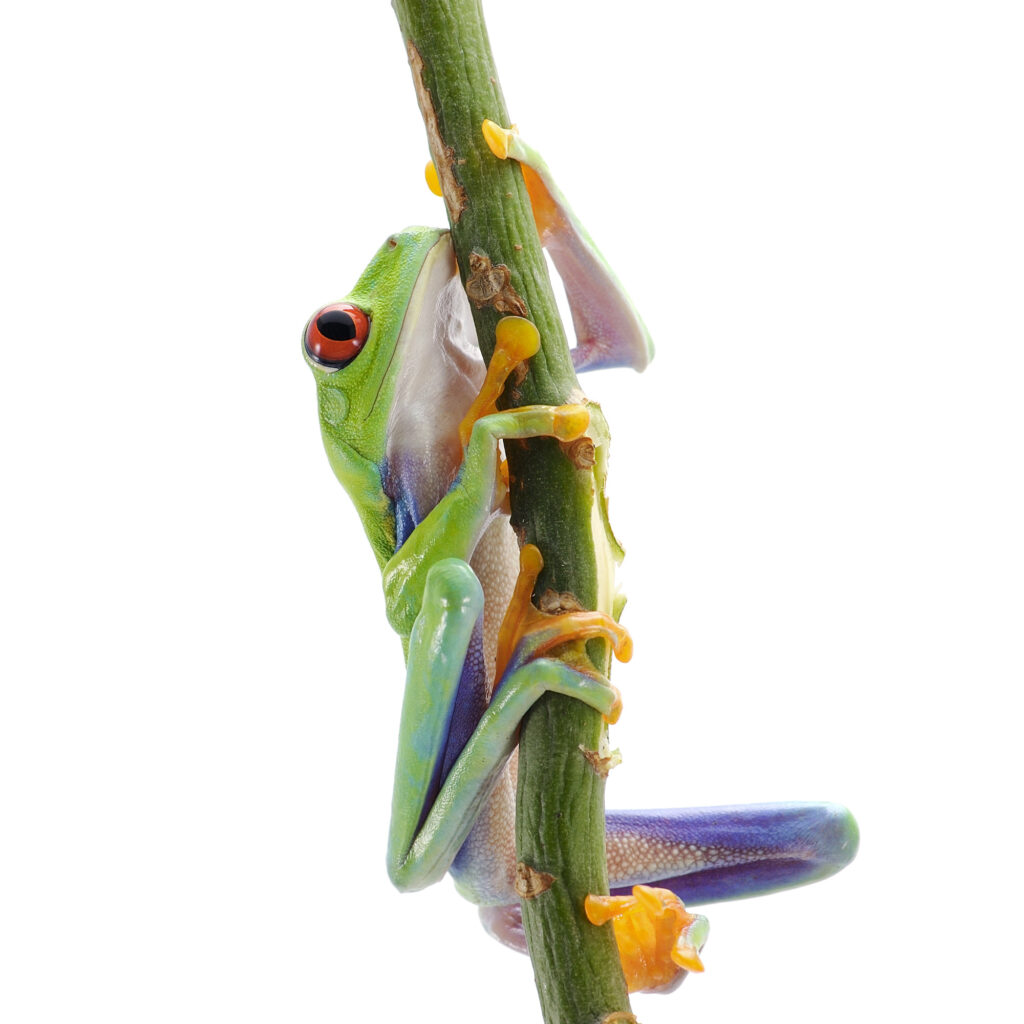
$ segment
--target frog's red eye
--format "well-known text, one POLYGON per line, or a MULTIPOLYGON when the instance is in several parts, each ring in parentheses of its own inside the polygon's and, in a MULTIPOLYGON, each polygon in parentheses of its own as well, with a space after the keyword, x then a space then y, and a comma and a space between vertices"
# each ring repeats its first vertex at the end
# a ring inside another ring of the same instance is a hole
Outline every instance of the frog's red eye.
POLYGON ((369 331, 369 319, 364 311, 351 303, 342 302, 327 306, 313 317, 306 329, 305 346, 310 356, 316 361, 327 366, 342 366, 348 363, 359 353, 367 339, 369 331))

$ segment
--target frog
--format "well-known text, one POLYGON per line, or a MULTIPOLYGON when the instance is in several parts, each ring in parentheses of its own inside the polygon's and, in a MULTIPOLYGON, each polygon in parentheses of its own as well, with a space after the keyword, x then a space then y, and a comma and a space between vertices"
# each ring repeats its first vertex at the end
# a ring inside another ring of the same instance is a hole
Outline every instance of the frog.
MULTIPOLYGON (((402 892, 422 889, 450 874, 459 893, 477 905, 486 932, 512 948, 525 952, 514 840, 517 736, 522 717, 549 691, 582 701, 613 724, 622 708, 618 693, 592 663, 551 656, 575 641, 602 639, 617 659, 628 660, 633 642, 618 620, 622 602, 612 579, 622 552, 608 524, 604 496, 608 434, 597 406, 582 399, 560 406, 533 405, 498 410, 497 398, 539 349, 537 330, 527 316, 506 315, 496 323, 494 356, 484 365, 449 230, 415 226, 389 235, 346 297, 318 309, 305 326, 301 348, 315 380, 322 439, 331 468, 354 504, 381 573, 387 619, 401 640, 406 666, 386 860, 388 877, 402 892), (545 553, 519 539, 511 526, 502 445, 540 437, 556 438, 566 451, 580 439, 594 440, 599 457, 576 471, 594 474, 594 539, 600 575, 598 609, 539 610, 530 599, 545 553)), ((668 990, 702 964, 697 953, 707 939, 707 919, 646 893, 645 886, 690 905, 764 894, 827 877, 851 862, 858 844, 857 824, 848 809, 832 802, 783 803, 605 812, 610 893, 589 896, 587 913, 596 926, 649 905, 679 926, 664 948, 674 948, 674 966, 657 976, 650 988, 668 990)), ((619 368, 645 369, 654 354, 652 338, 632 302, 555 182, 545 160, 514 130, 485 121, 482 131, 494 158, 520 163, 540 237, 564 285, 576 336, 571 359, 577 372, 619 368)))

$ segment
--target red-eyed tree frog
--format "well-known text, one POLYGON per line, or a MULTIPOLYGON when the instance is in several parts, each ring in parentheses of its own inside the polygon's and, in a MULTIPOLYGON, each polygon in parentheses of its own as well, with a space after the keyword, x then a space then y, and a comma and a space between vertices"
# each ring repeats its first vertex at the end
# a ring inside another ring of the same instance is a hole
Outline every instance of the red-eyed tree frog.
MULTIPOLYGON (((618 657, 628 657, 631 641, 615 620, 612 572, 618 551, 603 514, 604 432, 592 405, 522 407, 499 413, 493 404, 511 370, 536 351, 536 331, 526 318, 511 315, 498 322, 496 352, 488 371, 481 360, 470 309, 447 231, 416 226, 388 237, 346 299, 320 309, 307 324, 302 349, 315 377, 323 439, 331 467, 355 504, 382 573, 388 619, 403 642, 407 666, 387 855, 387 870, 396 887, 414 891, 451 873, 461 894, 479 905, 485 927, 502 942, 524 950, 516 889, 514 752, 520 719, 541 694, 551 690, 583 701, 613 721, 618 694, 595 672, 545 656, 548 648, 574 638, 606 637, 618 657), (589 434, 598 445, 594 474, 595 543, 606 553, 599 611, 544 614, 528 604, 543 552, 520 546, 510 526, 499 446, 503 440, 547 436, 569 442, 589 434)), ((613 895, 589 897, 586 912, 595 925, 613 919, 625 963, 635 914, 646 910, 661 923, 638 932, 669 931, 657 941, 673 963, 653 975, 627 970, 631 988, 666 989, 701 965, 697 953, 707 936, 707 922, 681 905, 763 894, 826 877, 850 862, 857 848, 857 826, 848 811, 833 804, 781 804, 607 813, 608 868, 613 895)), ((636 310, 555 185, 544 161, 513 132, 487 122, 484 131, 495 157, 518 159, 524 171, 540 235, 565 285, 577 341, 572 357, 577 370, 621 366, 644 369, 654 350, 636 310)))

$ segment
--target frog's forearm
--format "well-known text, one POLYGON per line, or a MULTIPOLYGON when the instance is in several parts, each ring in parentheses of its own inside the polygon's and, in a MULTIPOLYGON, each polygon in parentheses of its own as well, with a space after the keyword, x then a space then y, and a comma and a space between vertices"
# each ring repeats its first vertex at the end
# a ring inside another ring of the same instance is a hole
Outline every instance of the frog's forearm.
POLYGON ((400 635, 408 635, 418 610, 419 595, 423 592, 426 574, 439 559, 450 558, 468 560, 495 509, 499 439, 519 439, 549 436, 564 440, 577 438, 586 428, 590 417, 581 406, 530 406, 482 417, 473 426, 462 468, 455 483, 384 569, 383 580, 390 622, 400 635))

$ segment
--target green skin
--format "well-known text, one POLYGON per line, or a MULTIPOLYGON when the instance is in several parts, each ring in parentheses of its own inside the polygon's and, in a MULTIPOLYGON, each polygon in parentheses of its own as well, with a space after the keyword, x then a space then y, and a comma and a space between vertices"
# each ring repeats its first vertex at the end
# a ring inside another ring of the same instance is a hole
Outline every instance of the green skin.
MULTIPOLYGON (((560 435, 558 410, 544 406, 523 407, 479 418, 463 451, 457 426, 479 389, 484 370, 446 231, 413 227, 386 240, 346 299, 369 315, 370 331, 359 353, 343 366, 324 366, 307 343, 319 313, 308 324, 304 354, 315 376, 323 440, 333 470, 353 500, 382 572, 388 619, 402 640, 407 666, 387 856, 388 875, 402 891, 432 885, 450 870, 463 895, 494 910, 516 904, 510 760, 523 714, 547 691, 573 696, 608 716, 615 697, 606 680, 535 653, 522 643, 500 679, 493 678, 495 634, 516 577, 518 546, 503 508, 506 495, 497 473, 499 440, 560 435)), ((609 874, 613 887, 655 881, 696 902, 758 894, 826 877, 851 860, 857 845, 856 824, 845 809, 829 804, 775 804, 752 807, 641 812, 608 815, 609 874)), ((576 368, 646 365, 652 352, 649 336, 631 303, 568 206, 538 154, 516 139, 509 154, 536 170, 565 223, 546 243, 565 282, 577 335, 576 368)), ((598 415, 588 431, 598 444, 594 492, 604 611, 613 612, 612 570, 619 554, 603 513, 605 431, 598 415)), ((523 943, 515 911, 483 915, 491 934, 519 949, 523 943)), ((698 947, 706 934, 706 920, 700 917, 691 934, 698 947)))
MULTIPOLYGON (((411 229, 385 243, 348 299, 371 314, 371 331, 364 348, 350 364, 331 373, 306 354, 316 376, 323 438, 334 471, 353 499, 382 568, 388 618, 402 639, 407 658, 407 685, 402 714, 387 869, 400 889, 418 889, 437 881, 448 871, 513 749, 519 722, 531 705, 547 690, 572 695, 607 715, 612 709, 615 695, 607 683, 550 659, 516 660, 505 674, 497 697, 489 699, 494 682, 478 671, 469 683, 475 702, 488 705, 439 786, 438 778, 448 747, 449 725, 477 624, 484 612, 484 588, 470 563, 501 503, 497 473, 499 440, 559 435, 557 409, 538 405, 486 416, 476 422, 461 464, 432 467, 431 473, 459 479, 422 518, 397 550, 395 500, 385 492, 392 399, 406 363, 398 349, 411 328, 406 314, 409 303, 433 302, 433 296, 421 294, 450 259, 448 235, 429 229, 411 229)), ((471 396, 470 379, 463 389, 463 404, 471 396)), ((449 430, 459 422, 452 415, 449 430)))

